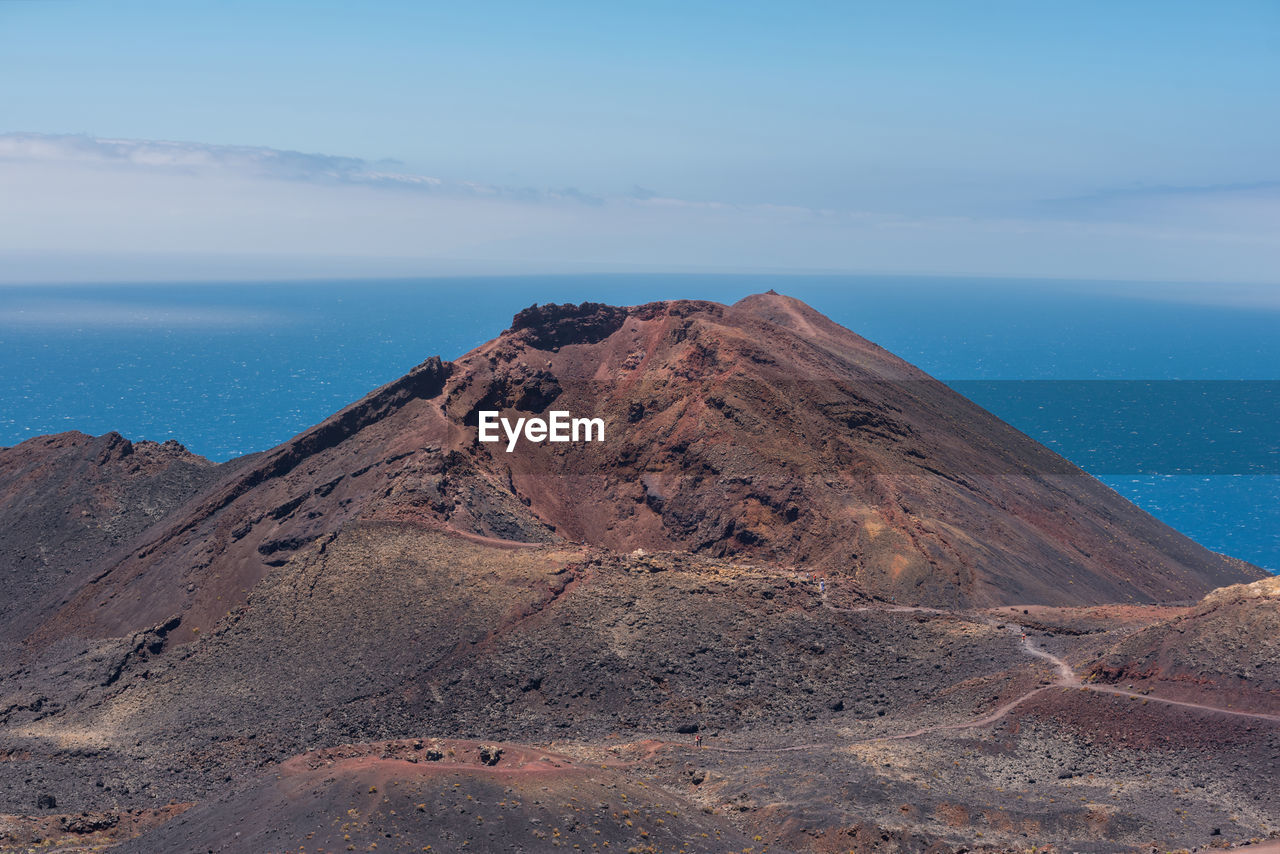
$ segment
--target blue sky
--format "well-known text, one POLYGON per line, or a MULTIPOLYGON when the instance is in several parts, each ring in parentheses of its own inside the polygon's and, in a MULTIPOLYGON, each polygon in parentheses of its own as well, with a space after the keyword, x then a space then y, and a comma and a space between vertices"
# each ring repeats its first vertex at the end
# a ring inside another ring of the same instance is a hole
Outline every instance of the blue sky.
POLYGON ((488 3, 103 2, 0 0, 0 247, 10 279, 361 274, 619 269, 832 270, 1280 282, 1280 49, 1280 5, 1274 2, 488 3))

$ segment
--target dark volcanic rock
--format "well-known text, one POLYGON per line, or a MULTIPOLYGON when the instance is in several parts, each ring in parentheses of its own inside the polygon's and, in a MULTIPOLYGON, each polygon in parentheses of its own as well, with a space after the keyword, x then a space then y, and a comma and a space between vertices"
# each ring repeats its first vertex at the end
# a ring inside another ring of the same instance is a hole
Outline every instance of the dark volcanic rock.
POLYGON ((113 828, 119 824, 120 818, 118 814, 107 813, 94 815, 86 814, 75 816, 65 816, 60 819, 60 827, 64 832, 74 834, 89 834, 113 828))
POLYGON ((627 309, 591 302, 585 302, 579 305, 565 304, 534 305, 519 312, 514 318, 508 333, 538 349, 552 349, 571 344, 591 344, 599 342, 617 330, 627 318, 627 309))

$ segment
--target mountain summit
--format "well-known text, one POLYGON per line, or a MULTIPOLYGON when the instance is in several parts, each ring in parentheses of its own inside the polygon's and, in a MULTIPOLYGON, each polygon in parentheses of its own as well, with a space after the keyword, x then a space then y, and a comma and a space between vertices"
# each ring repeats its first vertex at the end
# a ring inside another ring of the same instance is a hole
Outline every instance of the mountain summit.
POLYGON ((577 542, 615 551, 678 550, 718 557, 738 555, 842 579, 874 597, 930 606, 1194 600, 1216 586, 1261 578, 1253 569, 1204 549, 1143 512, 1071 464, 906 362, 793 299, 770 292, 727 304, 680 300, 622 308, 597 303, 534 306, 517 313, 509 330, 451 363, 434 358, 274 450, 227 463, 212 483, 109 558, 82 587, 47 605, 49 619, 31 637, 37 642, 71 634, 115 635, 147 628, 184 614, 178 637, 217 620, 272 568, 353 520, 433 526, 506 542, 577 542), (554 411, 603 420, 606 440, 587 443, 478 443, 478 413, 493 410, 514 421, 554 411))
POLYGON ((528 416, 553 408, 605 419, 609 441, 576 447, 522 444, 516 455, 492 445, 476 446, 468 429, 455 447, 496 478, 561 536, 614 549, 680 549, 719 555, 746 554, 854 580, 869 593, 906 602, 947 606, 1025 602, 1068 604, 1109 601, 1186 599, 1243 576, 1238 566, 1196 545, 1136 508, 1063 459, 907 363, 792 298, 766 292, 727 306, 704 302, 665 302, 624 309, 593 304, 537 307, 521 312, 504 335, 458 360, 441 397, 449 421, 470 426, 481 408, 528 416))

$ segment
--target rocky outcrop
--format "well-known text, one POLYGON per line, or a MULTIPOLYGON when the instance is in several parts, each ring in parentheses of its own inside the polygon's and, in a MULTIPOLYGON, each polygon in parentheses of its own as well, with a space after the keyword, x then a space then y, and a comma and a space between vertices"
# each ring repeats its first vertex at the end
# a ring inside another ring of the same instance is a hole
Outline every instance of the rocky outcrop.
POLYGON ((538 349, 553 349, 572 344, 591 344, 599 342, 617 330, 627 317, 627 309, 592 302, 585 302, 579 305, 567 304, 534 305, 517 313, 507 334, 538 349))
POLYGON ((191 453, 177 442, 131 442, 115 432, 96 437, 71 432, 32 439, 10 448, 0 449, 0 642, 18 640, 50 614, 60 601, 88 582, 116 552, 151 527, 162 522, 217 478, 219 466, 191 453))

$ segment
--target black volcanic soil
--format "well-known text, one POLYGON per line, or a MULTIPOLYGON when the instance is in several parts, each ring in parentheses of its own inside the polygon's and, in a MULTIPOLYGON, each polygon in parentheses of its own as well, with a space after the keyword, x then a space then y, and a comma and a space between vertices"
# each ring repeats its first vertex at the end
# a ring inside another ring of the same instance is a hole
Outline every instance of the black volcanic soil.
POLYGON ((451 364, 434 358, 276 449, 216 467, 170 445, 63 434, 0 451, 0 555, 13 582, 0 606, 0 815, 0 848, 42 844, 68 851, 137 837, 125 851, 542 850, 1029 851, 1112 851, 1236 844, 1280 832, 1274 777, 1280 762, 1280 721, 1271 713, 1277 610, 1267 582, 1221 591, 1190 607, 1213 586, 1255 579, 1257 570, 1203 550, 924 374, 794 301, 770 293, 730 306, 693 302, 533 307, 499 338, 451 364), (607 421, 606 443, 523 446, 515 453, 474 441, 476 412, 492 407, 514 418, 561 408, 607 421), (486 765, 478 750, 501 742, 503 759, 486 765))
MULTIPOLYGON (((320 745, 369 737, 410 737, 426 732, 526 740, 605 738, 611 733, 672 732, 695 725, 706 732, 868 717, 932 696, 942 681, 993 675, 1022 661, 1017 651, 1000 642, 997 630, 970 622, 824 608, 815 583, 778 570, 675 554, 619 556, 555 547, 502 549, 435 531, 380 523, 351 527, 277 571, 256 589, 246 605, 201 632, 202 640, 169 655, 134 654, 118 666, 125 674, 103 688, 98 671, 82 664, 81 704, 39 693, 54 678, 35 666, 11 682, 21 693, 2 718, 10 730, 92 751, 128 746, 120 760, 133 756, 184 782, 174 797, 205 795, 204 782, 320 745)), ((86 786, 69 804, 89 803, 95 793, 86 786)), ((61 658, 47 668, 72 671, 61 658)))
MULTIPOLYGON (((811 577, 765 565, 668 553, 621 556, 566 546, 503 547, 429 529, 379 523, 354 526, 275 571, 240 608, 185 648, 129 659, 111 687, 88 690, 81 704, 8 711, 0 765, 0 810, 31 811, 40 792, 55 793, 60 811, 197 801, 201 805, 136 850, 157 850, 228 827, 264 834, 224 850, 248 852, 299 844, 339 807, 369 816, 365 776, 327 775, 291 807, 279 792, 291 756, 365 738, 491 740, 574 758, 582 772, 602 766, 667 796, 691 800, 724 833, 758 836, 778 850, 954 850, 978 845, 1001 851, 1054 842, 1064 850, 1120 851, 1155 840, 1166 849, 1208 842, 1213 828, 1233 842, 1263 836, 1280 827, 1268 782, 1280 755, 1280 725, 1052 687, 1053 668, 1021 651, 1015 624, 981 613, 900 610, 833 581, 823 597, 811 577), (707 747, 692 750, 695 727, 707 747)), ((1136 629, 1130 612, 1102 630, 1102 609, 1086 609, 1074 635, 1068 612, 1058 611, 1056 632, 1028 631, 1034 644, 1082 655, 1136 629)), ((439 845, 452 824, 426 823, 389 804, 360 833, 391 833, 397 844, 439 845)), ((496 803, 496 792, 472 781, 464 793, 496 803)), ((498 832, 505 841, 529 818, 522 811, 498 832)), ((56 679, 32 671, 33 686, 56 679)))

